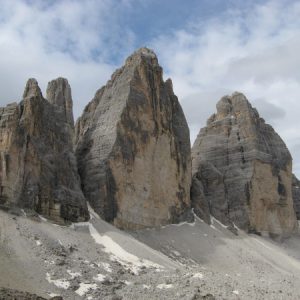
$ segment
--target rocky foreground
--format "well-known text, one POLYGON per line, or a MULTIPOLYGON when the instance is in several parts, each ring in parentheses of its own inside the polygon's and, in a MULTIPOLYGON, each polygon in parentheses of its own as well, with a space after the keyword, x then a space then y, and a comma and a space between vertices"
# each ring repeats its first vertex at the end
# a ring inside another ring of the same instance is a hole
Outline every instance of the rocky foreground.
MULTIPOLYGON (((300 238, 291 238, 280 245, 271 240, 254 235, 248 235, 238 230, 238 237, 229 231, 220 223, 213 219, 210 226, 198 218, 192 223, 184 223, 153 229, 134 231, 130 235, 119 230, 98 218, 95 213, 89 222, 74 224, 66 227, 53 224, 38 216, 17 216, 0 212, 1 243, 0 256, 0 286, 15 290, 36 294, 46 299, 59 295, 64 299, 203 299, 297 299, 300 294, 298 283, 300 279, 300 238)), ((0 299, 10 299, 2 297, 4 292, 0 289, 0 299)), ((38 299, 33 297, 16 299, 38 299)))

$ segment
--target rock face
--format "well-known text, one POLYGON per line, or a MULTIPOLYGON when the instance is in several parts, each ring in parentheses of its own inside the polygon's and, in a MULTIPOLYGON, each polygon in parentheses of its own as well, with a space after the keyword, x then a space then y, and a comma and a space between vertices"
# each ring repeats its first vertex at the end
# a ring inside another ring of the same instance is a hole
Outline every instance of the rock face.
POLYGON ((118 227, 131 229, 164 224, 178 222, 190 206, 190 195, 191 171, 189 130, 182 110, 177 98, 173 92, 171 80, 164 82, 162 78, 162 69, 159 65, 155 54, 147 48, 142 48, 129 57, 123 67, 115 72, 107 85, 98 90, 94 98, 87 106, 83 114, 76 124, 76 137, 77 147, 76 152, 83 190, 87 199, 95 210, 107 221, 112 222, 118 227))
POLYGON ((207 126, 201 130, 192 148, 192 166, 193 180, 191 192, 192 204, 196 213, 209 222, 208 213, 228 225, 235 225, 250 232, 280 236, 288 235, 296 230, 297 224, 293 207, 292 190, 292 158, 283 141, 270 125, 266 124, 255 109, 251 105, 243 94, 235 93, 231 96, 224 97, 217 103, 217 113, 212 115, 207 122, 207 126))
MULTIPOLYGON (((15 290, 7 288, 0 287, 0 299, 4 300, 46 300, 45 298, 26 292, 15 290)), ((56 298, 52 298, 50 299, 57 300, 62 300, 61 296, 60 298, 54 299, 56 298)))
POLYGON ((48 101, 44 99, 35 79, 29 79, 26 85, 22 101, 18 104, 14 103, 0 109, 0 205, 6 207, 18 207, 31 209, 58 222, 65 220, 76 221, 86 220, 88 216, 86 201, 80 188, 80 179, 77 172, 77 165, 72 142, 70 116, 73 112, 68 109, 72 106, 67 80, 61 79, 50 82, 48 89, 48 101))
POLYGON ((71 93, 71 89, 69 84, 67 80, 63 78, 56 78, 58 79, 50 81, 48 84, 46 95, 47 100, 54 105, 55 105, 57 110, 60 110, 65 117, 67 121, 67 122, 72 128, 74 127, 73 110, 73 103, 71 93))
POLYGON ((294 208, 296 215, 297 219, 300 220, 300 182, 294 174, 293 173, 292 187, 292 191, 294 203, 294 208))

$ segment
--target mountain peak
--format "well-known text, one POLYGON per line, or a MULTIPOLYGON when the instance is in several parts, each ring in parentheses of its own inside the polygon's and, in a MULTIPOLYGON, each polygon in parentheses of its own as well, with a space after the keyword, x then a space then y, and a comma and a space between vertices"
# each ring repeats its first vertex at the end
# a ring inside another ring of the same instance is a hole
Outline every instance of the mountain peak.
POLYGON ((33 78, 29 78, 27 82, 24 91, 23 96, 24 100, 25 98, 38 97, 42 97, 42 93, 38 84, 37 80, 33 78))

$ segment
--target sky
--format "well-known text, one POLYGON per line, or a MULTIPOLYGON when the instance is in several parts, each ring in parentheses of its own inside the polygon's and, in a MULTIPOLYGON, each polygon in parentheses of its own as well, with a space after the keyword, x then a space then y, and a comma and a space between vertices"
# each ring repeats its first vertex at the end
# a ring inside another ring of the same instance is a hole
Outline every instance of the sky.
POLYGON ((75 119, 79 116, 85 106, 93 97, 97 89, 104 85, 114 70, 122 65, 124 61, 135 49, 145 46, 154 50, 164 71, 164 78, 172 78, 174 90, 182 106, 189 124, 192 144, 201 127, 205 126, 207 118, 215 112, 215 105, 222 96, 238 91, 244 93, 266 122, 272 125, 286 143, 293 156, 293 170, 300 177, 300 8, 300 1, 282 0, 259 1, 239 0, 87 0, 0 0, 0 105, 21 100, 25 84, 28 78, 36 77, 44 94, 48 81, 61 76, 67 78, 72 88, 75 119))

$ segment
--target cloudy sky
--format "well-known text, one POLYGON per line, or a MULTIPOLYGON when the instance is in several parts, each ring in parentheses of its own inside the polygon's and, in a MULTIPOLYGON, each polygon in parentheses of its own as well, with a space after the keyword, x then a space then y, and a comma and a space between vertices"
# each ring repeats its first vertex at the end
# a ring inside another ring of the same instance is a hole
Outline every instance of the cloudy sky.
POLYGON ((44 93, 48 81, 59 76, 67 77, 72 87, 75 117, 79 116, 85 105, 90 101, 94 94, 109 78, 114 69, 122 65, 126 57, 137 48, 144 46, 154 49, 164 70, 165 78, 172 77, 175 92, 179 97, 190 126, 192 142, 208 117, 215 111, 215 104, 222 95, 240 91, 257 107, 262 117, 276 129, 287 144, 294 157, 294 170, 300 177, 300 1, 273 0, 269 1, 239 0, 119 0, 51 0, 0 0, 0 104, 4 105, 9 102, 20 100, 26 80, 30 77, 36 77, 44 93))

